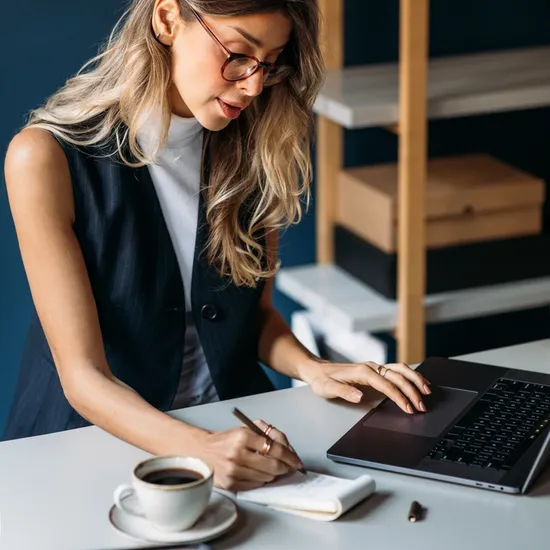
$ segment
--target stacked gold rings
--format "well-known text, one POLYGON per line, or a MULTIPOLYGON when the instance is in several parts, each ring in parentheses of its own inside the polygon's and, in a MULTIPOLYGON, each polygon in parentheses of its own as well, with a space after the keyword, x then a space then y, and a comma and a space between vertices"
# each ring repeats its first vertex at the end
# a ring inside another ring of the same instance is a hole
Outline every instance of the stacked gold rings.
POLYGON ((261 453, 262 455, 267 456, 270 452, 273 441, 269 436, 269 434, 273 428, 273 426, 272 425, 268 425, 264 431, 266 437, 265 440, 261 453))

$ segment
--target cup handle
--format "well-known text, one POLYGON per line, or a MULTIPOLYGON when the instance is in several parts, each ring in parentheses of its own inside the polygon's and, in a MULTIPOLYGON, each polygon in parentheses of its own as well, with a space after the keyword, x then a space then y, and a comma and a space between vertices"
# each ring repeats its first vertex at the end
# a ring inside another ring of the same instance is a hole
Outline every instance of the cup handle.
POLYGON ((125 497, 135 493, 133 486, 123 484, 118 486, 115 490, 113 496, 115 505, 126 513, 135 516, 141 517, 145 517, 144 514, 134 509, 129 508, 124 501, 125 497))

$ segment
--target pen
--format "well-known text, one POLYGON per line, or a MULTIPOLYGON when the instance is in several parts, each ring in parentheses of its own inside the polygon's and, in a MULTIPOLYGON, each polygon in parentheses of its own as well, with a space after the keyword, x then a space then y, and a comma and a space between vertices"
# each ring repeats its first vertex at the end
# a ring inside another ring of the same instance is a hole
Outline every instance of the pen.
MULTIPOLYGON (((274 441, 268 436, 257 426, 237 408, 233 408, 233 414, 245 425, 257 434, 271 441, 274 441)), ((307 473, 305 469, 302 468, 297 471, 305 475, 307 473)))
POLYGON ((413 501, 411 504, 408 516, 408 520, 411 522, 416 522, 420 517, 421 512, 422 508, 420 504, 416 501, 413 501))

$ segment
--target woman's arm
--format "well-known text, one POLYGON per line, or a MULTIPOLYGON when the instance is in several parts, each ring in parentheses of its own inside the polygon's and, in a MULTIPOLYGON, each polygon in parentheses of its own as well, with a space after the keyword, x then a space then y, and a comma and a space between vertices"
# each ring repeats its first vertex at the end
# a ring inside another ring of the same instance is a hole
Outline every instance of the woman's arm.
POLYGON ((263 439, 250 430, 238 428, 224 432, 212 433, 184 423, 153 407, 136 392, 113 375, 106 360, 95 302, 80 247, 72 228, 75 215, 70 172, 63 149, 49 132, 36 128, 23 130, 11 141, 5 160, 5 172, 8 196, 24 265, 34 303, 48 342, 66 398, 76 411, 92 423, 119 438, 152 454, 178 454, 199 456, 214 466, 216 485, 230 489, 249 488, 260 485, 291 468, 301 467, 297 458, 289 449, 283 434, 275 433, 280 443, 273 445, 271 454, 274 459, 264 457, 256 452, 263 448, 263 439))
MULTIPOLYGON (((274 370, 292 378, 301 380, 309 384, 317 395, 329 398, 339 397, 351 402, 359 402, 363 394, 356 386, 371 386, 385 394, 400 406, 404 412, 412 414, 414 409, 425 411, 419 392, 426 394, 430 393, 428 386, 429 382, 418 373, 403 364, 386 364, 385 377, 377 373, 379 365, 369 362, 362 364, 346 364, 332 363, 319 359, 310 352, 297 340, 282 317, 273 306, 272 299, 274 281, 272 277, 266 284, 260 303, 260 319, 261 327, 259 347, 259 359, 274 370)), ((275 232, 268 235, 267 244, 268 258, 277 258, 278 236, 275 232)))
MULTIPOLYGON (((70 174, 66 158, 61 147, 49 132, 39 129, 27 129, 18 134, 11 142, 5 160, 5 173, 8 196, 24 265, 34 303, 54 359, 65 395, 72 406, 85 418, 93 423, 149 452, 156 453, 171 452, 171 447, 181 436, 182 424, 160 412, 146 402, 133 390, 113 376, 106 361, 95 303, 80 248, 72 228, 75 215, 70 174), (174 438, 176 430, 180 434, 178 438, 174 438)), ((198 430, 188 426, 190 446, 198 430)))

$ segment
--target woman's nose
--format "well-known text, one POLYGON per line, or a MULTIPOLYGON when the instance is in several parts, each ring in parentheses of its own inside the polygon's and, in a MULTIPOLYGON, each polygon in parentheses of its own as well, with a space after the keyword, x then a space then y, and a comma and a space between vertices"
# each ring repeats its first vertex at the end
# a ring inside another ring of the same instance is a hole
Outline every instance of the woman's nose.
POLYGON ((248 78, 241 81, 242 90, 244 91, 247 96, 253 97, 258 96, 263 90, 265 78, 263 69, 259 68, 253 75, 248 78))

